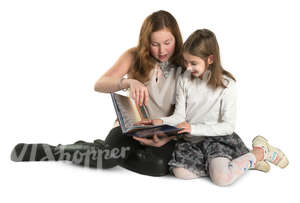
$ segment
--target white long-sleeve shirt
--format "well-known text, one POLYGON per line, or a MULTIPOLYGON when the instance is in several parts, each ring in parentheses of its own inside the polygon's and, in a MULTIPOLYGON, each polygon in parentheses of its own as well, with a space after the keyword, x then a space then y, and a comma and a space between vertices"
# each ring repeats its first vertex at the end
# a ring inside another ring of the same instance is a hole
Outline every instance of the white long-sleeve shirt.
POLYGON ((176 104, 174 114, 171 116, 161 118, 164 124, 175 125, 185 121, 191 125, 191 136, 186 138, 187 140, 196 141, 202 136, 213 136, 228 135, 233 133, 235 127, 236 113, 236 88, 235 81, 228 77, 224 76, 224 83, 227 88, 219 87, 214 90, 207 85, 207 82, 198 78, 191 80, 191 73, 185 70, 185 73, 179 77, 176 88, 176 104))

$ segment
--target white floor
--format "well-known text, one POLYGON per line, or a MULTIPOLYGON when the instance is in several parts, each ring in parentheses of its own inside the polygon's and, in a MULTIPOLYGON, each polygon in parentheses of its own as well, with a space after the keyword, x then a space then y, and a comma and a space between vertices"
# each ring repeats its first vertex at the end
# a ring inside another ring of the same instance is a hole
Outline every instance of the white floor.
POLYGON ((67 203, 146 202, 190 203, 195 202, 261 202, 265 203, 295 201, 299 198, 298 184, 300 177, 299 145, 300 141, 299 128, 300 103, 299 90, 299 35, 299 7, 296 1, 291 0, 281 1, 237 1, 233 0, 219 1, 212 0, 182 1, 166 0, 129 3, 129 1, 84 1, 62 0, 42 1, 38 0, 16 1, 0 1, 0 134, 1 138, 0 145, 1 170, 0 175, 0 202, 33 203, 46 203, 63 202, 67 203), (260 134, 268 138, 272 144, 281 148, 289 156, 290 164, 284 171, 274 166, 268 174, 256 171, 250 171, 230 187, 217 187, 206 178, 188 181, 180 180, 171 177, 149 177, 131 172, 119 167, 108 170, 95 170, 74 166, 68 163, 45 162, 17 163, 10 161, 10 153, 15 144, 20 142, 33 143, 67 144, 80 140, 92 141, 97 138, 105 138, 109 131, 116 116, 109 95, 96 93, 93 89, 95 81, 108 69, 125 50, 136 45, 141 24, 147 15, 162 8, 172 13, 178 21, 184 40, 195 30, 205 27, 215 32, 219 42, 224 67, 237 78, 238 94, 238 111, 236 131, 249 147, 253 137, 260 134))
POLYGON ((91 202, 95 201, 100 202, 114 201, 131 202, 154 202, 159 201, 182 202, 190 201, 237 202, 251 202, 255 201, 264 202, 278 202, 285 201, 289 198, 297 199, 297 183, 299 180, 299 164, 295 162, 300 159, 292 155, 297 152, 288 148, 288 152, 291 163, 287 168, 283 169, 273 166, 269 173, 264 173, 252 170, 232 185, 225 187, 219 187, 211 183, 208 178, 204 178, 193 180, 180 180, 171 176, 161 177, 151 177, 140 175, 119 167, 107 170, 85 168, 72 165, 70 162, 36 162, 18 163, 9 161, 9 148, 13 145, 11 143, 5 146, 5 152, 1 150, 1 159, 4 163, 1 167, 1 202, 29 202, 33 203, 37 202, 52 203, 55 201, 62 202, 91 202))

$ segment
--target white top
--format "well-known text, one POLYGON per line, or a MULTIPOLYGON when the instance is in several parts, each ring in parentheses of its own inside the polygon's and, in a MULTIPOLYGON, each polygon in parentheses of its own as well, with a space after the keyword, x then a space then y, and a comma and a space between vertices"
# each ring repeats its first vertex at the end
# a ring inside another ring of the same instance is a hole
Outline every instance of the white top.
POLYGON ((156 66, 155 68, 151 70, 150 75, 150 80, 145 84, 148 90, 149 96, 148 104, 146 107, 150 115, 149 119, 163 117, 172 115, 174 111, 175 101, 176 87, 178 78, 181 72, 181 67, 177 67, 174 65, 170 64, 166 67, 168 74, 166 78, 160 68, 156 66))
POLYGON ((207 85, 207 82, 198 78, 191 80, 191 74, 189 71, 185 71, 185 73, 179 77, 176 90, 176 104, 174 114, 171 116, 161 118, 165 124, 176 125, 182 122, 187 121, 191 126, 191 135, 185 139, 192 141, 196 141, 199 140, 201 136, 213 136, 228 135, 233 133, 235 127, 236 115, 236 88, 235 81, 228 77, 224 76, 224 83, 227 88, 218 87, 215 91, 207 85))

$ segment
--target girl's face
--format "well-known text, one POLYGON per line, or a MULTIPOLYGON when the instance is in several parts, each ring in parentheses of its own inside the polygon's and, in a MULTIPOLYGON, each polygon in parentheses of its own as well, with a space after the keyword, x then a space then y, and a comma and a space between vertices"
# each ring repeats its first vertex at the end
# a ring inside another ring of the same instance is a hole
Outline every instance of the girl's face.
POLYGON ((151 54, 153 57, 161 62, 165 62, 169 60, 172 56, 174 52, 175 48, 175 38, 171 32, 167 29, 162 29, 151 34, 150 49, 151 54))
POLYGON ((206 70, 206 65, 205 60, 197 56, 189 54, 188 52, 184 52, 183 54, 184 58, 184 62, 186 67, 188 71, 190 71, 193 76, 197 77, 201 77, 206 70))

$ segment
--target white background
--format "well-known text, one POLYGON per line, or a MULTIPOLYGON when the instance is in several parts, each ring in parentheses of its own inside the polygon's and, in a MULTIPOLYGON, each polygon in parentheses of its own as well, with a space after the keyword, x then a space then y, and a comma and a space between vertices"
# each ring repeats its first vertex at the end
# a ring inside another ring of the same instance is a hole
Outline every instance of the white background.
POLYGON ((0 90, 1 179, 1 202, 109 202, 121 200, 127 202, 152 202, 156 201, 181 202, 221 202, 285 201, 288 197, 296 198, 296 185, 299 180, 299 91, 299 21, 299 7, 295 1, 218 1, 155 1, 104 1, 54 0, 50 1, 34 0, 23 1, 7 0, 0 3, 0 90), (125 50, 136 45, 143 20, 151 13, 161 9, 166 10, 172 13, 178 21, 184 40, 196 29, 207 28, 215 32, 220 46, 223 66, 236 76, 238 87, 238 119, 236 131, 250 148, 252 137, 260 134, 268 138, 272 144, 280 147, 289 156, 290 164, 284 171, 274 166, 268 174, 252 170, 230 187, 219 187, 214 185, 206 178, 189 181, 178 180, 173 177, 162 177, 158 178, 139 175, 119 167, 108 170, 96 170, 74 166, 68 163, 46 162, 16 163, 10 161, 10 153, 15 144, 20 142, 31 143, 49 143, 53 145, 72 143, 78 140, 92 141, 97 138, 105 138, 109 131, 116 116, 109 95, 95 92, 94 83, 117 59, 125 50))

